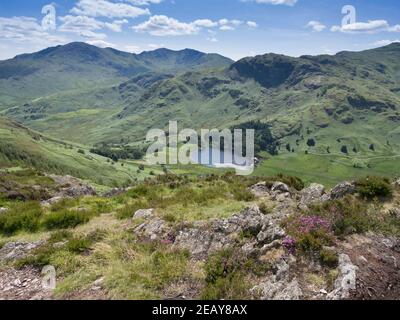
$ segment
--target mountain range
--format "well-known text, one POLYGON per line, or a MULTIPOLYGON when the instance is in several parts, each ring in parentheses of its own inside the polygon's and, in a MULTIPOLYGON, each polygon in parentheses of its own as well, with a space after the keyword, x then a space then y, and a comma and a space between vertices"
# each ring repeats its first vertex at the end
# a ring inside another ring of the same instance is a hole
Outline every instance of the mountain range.
POLYGON ((124 144, 140 144, 149 128, 165 128, 170 120, 177 120, 181 128, 190 127, 195 129, 232 127, 251 120, 258 120, 269 124, 274 136, 281 146, 279 153, 288 157, 308 153, 328 158, 341 157, 347 166, 362 169, 374 166, 376 157, 394 164, 385 166, 392 170, 400 150, 400 43, 361 52, 341 52, 335 55, 303 56, 296 58, 274 54, 268 54, 242 59, 236 62, 216 54, 207 54, 188 49, 180 51, 163 49, 137 54, 126 53, 109 48, 103 49, 81 43, 71 43, 0 62, 0 115, 13 119, 35 130, 59 139, 91 145, 103 143, 124 144))

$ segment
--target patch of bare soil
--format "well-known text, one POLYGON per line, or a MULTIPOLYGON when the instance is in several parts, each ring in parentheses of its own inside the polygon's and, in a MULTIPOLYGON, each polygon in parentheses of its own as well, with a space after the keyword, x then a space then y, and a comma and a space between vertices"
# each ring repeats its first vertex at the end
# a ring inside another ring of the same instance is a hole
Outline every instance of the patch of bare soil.
POLYGON ((392 237, 386 237, 371 234, 363 236, 353 236, 347 239, 346 242, 341 244, 345 253, 348 254, 352 261, 358 268, 357 273, 356 290, 351 290, 350 298, 357 300, 400 300, 400 239, 392 237))

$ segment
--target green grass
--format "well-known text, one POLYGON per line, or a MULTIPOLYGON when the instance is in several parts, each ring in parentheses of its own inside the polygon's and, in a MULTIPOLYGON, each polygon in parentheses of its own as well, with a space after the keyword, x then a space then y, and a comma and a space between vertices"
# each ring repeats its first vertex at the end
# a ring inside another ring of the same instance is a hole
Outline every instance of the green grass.
POLYGON ((111 299, 159 299, 163 297, 159 293, 170 284, 191 275, 188 252, 173 250, 163 245, 137 242, 132 236, 125 233, 117 234, 113 233, 92 247, 92 255, 84 257, 79 257, 79 264, 74 271, 70 270, 58 285, 56 295, 60 297, 82 289, 89 288, 91 284, 100 277, 104 279, 102 285, 111 299))
POLYGON ((142 180, 150 176, 151 169, 157 173, 162 173, 161 168, 147 168, 142 172, 138 173, 139 165, 130 161, 123 161, 124 167, 119 163, 112 164, 109 160, 103 157, 90 153, 88 147, 81 145, 68 143, 47 137, 0 117, 0 134, 3 138, 0 142, 0 159, 5 163, 24 166, 30 166, 46 172, 60 174, 69 174, 84 179, 88 180, 100 186, 117 187, 132 183, 136 180, 142 180), (81 149, 86 153, 84 155, 77 151, 81 149))
POLYGON ((287 153, 272 157, 270 156, 262 162, 260 166, 255 169, 254 176, 272 176, 281 173, 301 177, 307 184, 314 182, 323 184, 327 187, 332 187, 338 183, 344 181, 354 180, 369 175, 385 176, 391 178, 397 171, 399 159, 395 158, 391 159, 390 156, 379 158, 369 160, 371 168, 355 168, 352 162, 352 158, 339 155, 332 155, 296 154, 287 153))
POLYGON ((158 184, 151 183, 139 185, 121 196, 116 198, 125 205, 117 210, 117 216, 120 218, 131 218, 137 209, 154 208, 160 216, 169 217, 173 217, 174 222, 186 221, 205 220, 217 217, 228 217, 232 212, 239 211, 245 206, 254 200, 254 196, 246 190, 246 184, 241 184, 237 181, 228 182, 216 177, 214 181, 206 181, 206 179, 192 180, 171 176, 171 182, 158 184))

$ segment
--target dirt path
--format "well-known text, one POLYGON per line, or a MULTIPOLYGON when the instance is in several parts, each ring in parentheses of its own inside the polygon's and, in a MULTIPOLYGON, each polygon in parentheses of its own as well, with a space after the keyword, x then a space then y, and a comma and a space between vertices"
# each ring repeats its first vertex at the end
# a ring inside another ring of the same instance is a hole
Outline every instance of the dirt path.
POLYGON ((42 276, 38 270, 31 268, 25 268, 21 270, 17 270, 13 268, 9 268, 4 270, 0 270, 0 300, 52 300, 52 292, 42 288, 42 276))

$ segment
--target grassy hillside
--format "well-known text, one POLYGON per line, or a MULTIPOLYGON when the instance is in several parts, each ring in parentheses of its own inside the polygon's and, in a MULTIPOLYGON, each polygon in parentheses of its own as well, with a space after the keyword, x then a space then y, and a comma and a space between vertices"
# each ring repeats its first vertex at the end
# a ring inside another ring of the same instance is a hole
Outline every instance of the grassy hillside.
MULTIPOLYGON (((23 98, 23 102, 4 109, 3 114, 15 119, 34 129, 54 137, 92 145, 101 143, 124 144, 141 144, 147 131, 152 128, 166 128, 170 120, 178 120, 180 128, 229 128, 251 120, 260 120, 270 125, 273 133, 280 144, 279 156, 268 160, 258 170, 262 173, 275 173, 281 170, 297 173, 310 180, 322 176, 329 185, 346 177, 355 177, 372 171, 381 174, 396 174, 400 151, 400 44, 394 44, 377 49, 360 52, 342 52, 335 55, 291 57, 272 54, 243 59, 228 66, 231 62, 217 55, 207 55, 191 50, 176 52, 164 49, 135 56, 108 49, 100 49, 72 44, 65 47, 52 48, 43 52, 14 59, 2 64, 13 66, 20 60, 31 61, 26 65, 33 66, 32 59, 52 61, 66 50, 71 50, 74 63, 87 59, 97 62, 85 64, 84 73, 90 78, 105 65, 109 69, 101 78, 90 87, 83 85, 67 89, 54 80, 54 85, 60 88, 55 94, 44 93, 34 99, 23 98), (135 68, 144 64, 148 71, 133 75, 128 72, 133 66, 131 58, 135 57, 135 68), (283 158, 285 167, 279 167, 283 158), (96 52, 96 60, 90 56, 96 52)), ((24 70, 3 80, 3 106, 14 86, 25 85, 24 80, 34 84, 24 70)), ((72 83, 68 76, 75 73, 63 70, 68 87, 72 83)), ((31 71, 30 75, 37 75, 39 71, 31 71)), ((32 88, 37 94, 42 91, 32 88)))
POLYGON ((34 99, 68 90, 84 89, 89 88, 94 91, 98 86, 110 85, 120 83, 139 74, 152 71, 161 72, 171 72, 175 73, 185 71, 228 66, 233 62, 229 59, 215 54, 207 54, 193 50, 176 51, 161 49, 139 55, 123 52, 110 48, 103 49, 83 43, 74 42, 63 46, 52 47, 33 54, 20 55, 12 59, 0 62, 0 110, 18 104, 34 99))
POLYGON ((64 174, 69 174, 79 178, 85 179, 101 186, 115 187, 130 183, 137 179, 141 180, 150 176, 149 171, 162 172, 153 168, 140 171, 138 165, 131 162, 113 163, 108 159, 94 154, 90 154, 88 149, 84 146, 72 143, 68 143, 47 137, 8 120, 4 118, 0 118, 0 166, 5 168, 17 165, 24 167, 32 167, 49 173, 64 174))

